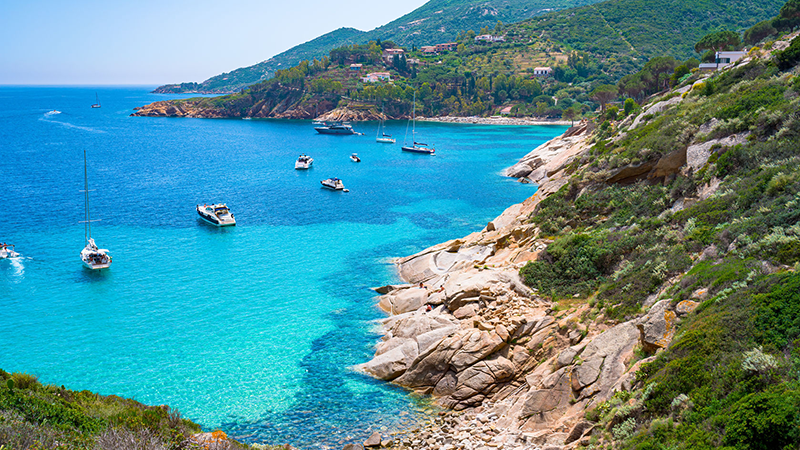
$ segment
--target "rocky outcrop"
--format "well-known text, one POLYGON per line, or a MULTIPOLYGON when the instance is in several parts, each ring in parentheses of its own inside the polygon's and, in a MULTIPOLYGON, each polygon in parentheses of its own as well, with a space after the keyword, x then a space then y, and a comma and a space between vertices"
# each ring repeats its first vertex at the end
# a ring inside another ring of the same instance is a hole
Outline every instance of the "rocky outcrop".
MULTIPOLYGON (((410 284, 378 287, 380 307, 393 315, 382 321, 384 336, 372 360, 359 366, 360 371, 434 397, 439 405, 458 411, 416 434, 424 439, 390 444, 408 448, 451 448, 441 442, 466 448, 531 446, 560 448, 586 444, 593 425, 583 419, 586 410, 612 397, 615 391, 637 388, 635 373, 649 358, 636 362, 642 352, 654 354, 665 348, 674 336, 676 323, 698 305, 693 302, 672 306, 670 300, 644 302, 650 309, 641 317, 611 326, 600 322, 579 323, 589 305, 579 303, 568 311, 556 311, 518 278, 519 267, 538 257, 548 244, 526 220, 543 198, 562 187, 568 178, 565 168, 585 154, 590 127, 584 125, 539 147, 508 172, 541 182, 537 194, 520 204, 511 206, 479 232, 426 249, 396 262, 401 278, 410 284), (426 436, 439 444, 429 446, 426 436)), ((675 152, 653 163, 644 174, 685 166, 685 153, 675 152)))
POLYGON ((569 129, 561 136, 553 139, 541 145, 525 156, 516 164, 505 171, 506 176, 523 179, 541 185, 551 179, 560 179, 565 168, 587 149, 588 145, 586 141, 593 127, 589 122, 583 121, 569 129))
POLYGON ((376 121, 383 120, 400 119, 400 117, 390 117, 378 111, 373 107, 352 108, 347 106, 341 106, 325 113, 316 118, 317 120, 326 121, 348 122, 361 121, 376 121))

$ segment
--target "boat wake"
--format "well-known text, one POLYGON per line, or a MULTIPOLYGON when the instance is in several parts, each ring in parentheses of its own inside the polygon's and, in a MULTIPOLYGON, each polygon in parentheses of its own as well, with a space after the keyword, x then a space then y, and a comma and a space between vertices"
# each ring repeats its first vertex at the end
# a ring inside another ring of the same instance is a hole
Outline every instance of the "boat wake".
POLYGON ((23 263, 24 257, 15 257, 11 258, 7 258, 12 272, 9 273, 9 278, 17 282, 21 281, 24 277, 25 268, 23 263))
POLYGON ((96 129, 94 128, 77 125, 71 123, 58 120, 54 120, 53 117, 62 114, 62 112, 55 110, 45 113, 39 120, 58 124, 68 128, 71 128, 94 133, 106 133, 105 131, 96 129))

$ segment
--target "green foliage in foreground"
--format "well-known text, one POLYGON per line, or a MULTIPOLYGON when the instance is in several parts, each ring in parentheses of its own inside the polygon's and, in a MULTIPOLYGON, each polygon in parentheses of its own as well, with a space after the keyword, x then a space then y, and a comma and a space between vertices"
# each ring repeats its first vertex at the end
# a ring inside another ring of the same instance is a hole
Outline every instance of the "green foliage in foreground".
MULTIPOLYGON (((57 386, 40 384, 34 376, 22 373, 10 374, 0 369, 0 448, 11 449, 46 449, 55 448, 74 449, 129 448, 136 441, 138 448, 157 449, 179 449, 188 448, 187 437, 201 431, 198 425, 181 417, 178 412, 165 406, 148 406, 132 400, 114 396, 103 396, 87 391, 74 391, 57 386)), ((249 448, 229 440, 229 448, 249 448)))

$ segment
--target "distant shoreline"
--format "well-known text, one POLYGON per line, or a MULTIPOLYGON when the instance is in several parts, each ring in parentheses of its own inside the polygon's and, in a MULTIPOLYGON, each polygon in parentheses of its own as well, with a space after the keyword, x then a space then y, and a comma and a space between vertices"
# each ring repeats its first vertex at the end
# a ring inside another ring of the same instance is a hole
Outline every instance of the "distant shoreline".
POLYGON ((443 116, 441 117, 417 118, 418 121, 449 123, 477 124, 482 125, 552 125, 571 126, 573 122, 560 120, 551 120, 531 118, 519 118, 492 116, 493 117, 483 117, 471 116, 467 117, 443 116))

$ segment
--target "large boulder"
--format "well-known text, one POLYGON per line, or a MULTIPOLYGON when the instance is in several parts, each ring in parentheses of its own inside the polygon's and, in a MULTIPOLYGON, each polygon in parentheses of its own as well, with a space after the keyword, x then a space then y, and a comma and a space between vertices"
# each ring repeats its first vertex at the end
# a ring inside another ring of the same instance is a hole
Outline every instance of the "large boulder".
POLYGON ((396 379, 396 383, 410 388, 429 391, 438 383, 445 373, 451 370, 458 373, 499 350, 506 343, 495 333, 471 328, 460 330, 446 338, 418 357, 404 374, 396 379))
POLYGON ((653 353, 660 349, 666 348, 674 336, 677 316, 673 311, 669 309, 670 304, 670 300, 662 300, 654 305, 644 318, 642 322, 637 325, 640 335, 640 339, 643 349, 649 353, 653 353))
POLYGON ((381 297, 379 304, 380 308, 392 314, 400 314, 416 310, 427 303, 428 297, 428 289, 416 287, 411 287, 394 291, 381 297))

